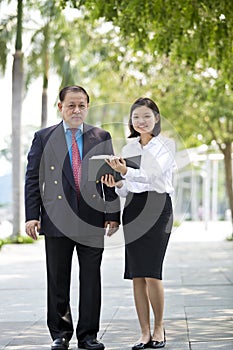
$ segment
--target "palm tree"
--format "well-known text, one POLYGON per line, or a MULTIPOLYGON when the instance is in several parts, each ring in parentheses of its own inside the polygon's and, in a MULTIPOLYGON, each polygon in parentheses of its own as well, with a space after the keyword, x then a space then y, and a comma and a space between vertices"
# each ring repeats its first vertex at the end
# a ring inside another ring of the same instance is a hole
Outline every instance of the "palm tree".
POLYGON ((75 39, 71 28, 60 8, 56 5, 56 1, 52 0, 47 0, 42 4, 38 2, 38 8, 43 22, 42 25, 38 24, 39 28, 33 33, 31 40, 31 49, 27 61, 27 71, 26 86, 28 86, 32 80, 41 77, 43 78, 42 89, 41 128, 45 127, 47 123, 47 109, 49 76, 52 69, 61 77, 61 85, 73 84, 76 76, 77 76, 77 69, 71 65, 74 42, 75 39))
MULTIPOLYGON (((23 63, 22 40, 22 30, 23 8, 23 0, 17 0, 17 16, 10 16, 6 19, 2 19, 0 26, 0 63, 2 71, 5 72, 7 57, 9 52, 8 45, 12 40, 14 34, 16 33, 15 40, 15 51, 13 55, 12 78, 12 107, 11 111, 12 119, 12 137, 11 141, 12 163, 12 189, 13 223, 12 238, 16 238, 20 233, 21 211, 21 197, 22 199, 21 190, 22 181, 21 150, 21 118, 23 87, 23 63), (15 31, 11 30, 15 27, 15 31)), ((0 5, 4 3, 4 1, 0 1, 0 5)))
MULTIPOLYGON (((0 25, 0 66, 2 71, 4 72, 6 67, 7 57, 9 50, 7 46, 13 37, 13 33, 16 33, 15 42, 15 51, 13 55, 12 78, 12 108, 11 112, 12 116, 12 140, 11 144, 12 158, 12 197, 13 227, 11 237, 13 239, 17 239, 21 232, 21 224, 22 192, 22 179, 21 124, 21 115, 23 98, 24 82, 24 55, 22 51, 23 14, 24 3, 23 0, 17 0, 17 12, 16 16, 11 16, 2 21, 0 25)), ((45 126, 47 121, 47 95, 50 49, 49 44, 50 36, 51 18, 54 17, 55 1, 46 1, 41 7, 46 15, 46 11, 50 6, 50 12, 46 16, 47 19, 45 24, 42 28, 43 37, 40 55, 42 57, 41 62, 43 78, 42 107, 42 126, 45 126)), ((55 12, 57 17, 59 14, 59 9, 57 8, 55 12)), ((31 5, 29 0, 25 5, 31 5)), ((0 0, 0 5, 5 2, 0 0)), ((31 58, 35 56, 33 52, 31 58)), ((64 58, 62 62, 66 62, 64 58)), ((36 38, 36 32, 34 36, 36 38)))

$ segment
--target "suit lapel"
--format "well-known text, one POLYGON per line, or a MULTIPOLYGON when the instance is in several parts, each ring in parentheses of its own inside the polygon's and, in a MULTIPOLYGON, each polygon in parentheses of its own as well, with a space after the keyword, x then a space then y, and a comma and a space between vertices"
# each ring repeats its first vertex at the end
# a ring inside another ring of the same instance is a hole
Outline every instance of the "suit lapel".
POLYGON ((64 175, 65 175, 67 179, 75 190, 75 186, 72 169, 70 162, 68 150, 64 131, 63 125, 62 121, 54 131, 48 141, 58 162, 60 165, 64 175))
MULTIPOLYGON (((58 162, 60 165, 63 172, 67 179, 70 183, 74 190, 76 190, 73 175, 72 168, 70 162, 68 150, 64 130, 62 121, 53 132, 50 137, 48 141, 58 162)), ((84 123, 83 126, 83 150, 82 173, 82 180, 83 184, 87 182, 88 162, 89 156, 91 149, 95 146, 96 142, 96 136, 94 132, 92 126, 84 123)))
POLYGON ((87 155, 90 149, 95 145, 96 141, 96 137, 92 130, 93 128, 92 126, 84 123, 83 126, 83 158, 87 155))
POLYGON ((92 125, 86 124, 84 122, 83 127, 83 151, 82 172, 82 182, 83 186, 88 182, 89 160, 90 157, 96 154, 98 154, 98 152, 96 148, 97 145, 101 144, 98 134, 96 130, 92 125))

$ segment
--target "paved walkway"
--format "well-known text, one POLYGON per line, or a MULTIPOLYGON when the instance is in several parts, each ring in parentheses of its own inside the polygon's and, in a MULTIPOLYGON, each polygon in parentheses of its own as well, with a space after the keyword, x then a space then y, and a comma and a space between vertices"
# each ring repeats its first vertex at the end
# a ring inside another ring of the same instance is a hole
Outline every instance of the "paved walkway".
MULTIPOLYGON (((203 223, 185 223, 173 232, 164 265, 165 307, 165 324, 167 336, 166 350, 206 350, 210 349, 227 350, 233 350, 233 243, 224 240, 231 226, 220 226, 216 223, 211 227, 212 235, 203 229, 203 223)), ((44 244, 43 239, 33 245, 5 245, 0 252, 0 349, 13 350, 49 350, 51 342, 47 329, 45 319, 46 288, 44 250, 44 244)), ((102 268, 103 292, 100 338, 106 345, 106 350, 130 350, 133 343, 139 338, 139 328, 133 302, 131 282, 122 279, 123 263, 123 237, 121 232, 106 241, 106 246, 102 268)), ((77 319, 76 299, 78 292, 78 285, 75 277, 79 271, 75 258, 72 279, 72 286, 71 303, 73 307, 73 319, 77 319)), ((76 340, 73 336, 70 346, 71 350, 77 350, 76 340)))

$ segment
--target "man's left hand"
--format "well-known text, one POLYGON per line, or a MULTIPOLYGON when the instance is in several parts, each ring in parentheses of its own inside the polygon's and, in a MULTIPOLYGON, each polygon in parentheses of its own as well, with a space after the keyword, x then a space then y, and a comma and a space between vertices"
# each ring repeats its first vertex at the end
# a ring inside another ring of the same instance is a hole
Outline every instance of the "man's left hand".
POLYGON ((119 228, 119 223, 115 221, 105 221, 104 227, 106 231, 106 235, 108 236, 112 236, 119 228))

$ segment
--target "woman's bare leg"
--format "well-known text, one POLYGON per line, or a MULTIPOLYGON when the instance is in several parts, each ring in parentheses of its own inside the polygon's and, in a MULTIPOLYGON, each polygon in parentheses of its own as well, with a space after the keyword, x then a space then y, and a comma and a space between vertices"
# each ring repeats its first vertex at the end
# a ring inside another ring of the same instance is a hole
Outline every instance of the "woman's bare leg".
POLYGON ((145 278, 133 278, 134 299, 137 313, 141 329, 141 336, 138 342, 139 343, 143 343, 147 344, 150 339, 150 309, 148 293, 147 285, 146 280, 145 278))
POLYGON ((164 339, 163 315, 164 311, 164 290, 163 283, 161 280, 153 278, 146 278, 146 280, 148 288, 148 294, 150 302, 151 305, 153 310, 154 316, 154 329, 152 339, 158 341, 163 341, 164 339))

